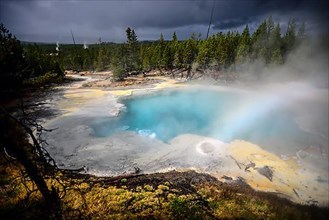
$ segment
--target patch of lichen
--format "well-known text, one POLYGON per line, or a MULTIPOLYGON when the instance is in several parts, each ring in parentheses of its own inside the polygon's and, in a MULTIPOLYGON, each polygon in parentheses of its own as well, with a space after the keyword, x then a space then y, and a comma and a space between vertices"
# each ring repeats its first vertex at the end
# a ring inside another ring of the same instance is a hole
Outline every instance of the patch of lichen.
POLYGON ((256 192, 247 187, 243 189, 237 189, 237 186, 232 186, 224 184, 220 186, 216 185, 202 184, 204 185, 198 187, 198 191, 209 204, 215 216, 221 219, 234 219, 238 218, 247 219, 314 219, 315 215, 317 219, 324 219, 328 214, 328 210, 327 208, 320 210, 313 206, 305 206, 294 204, 289 201, 267 193, 256 192))
POLYGON ((270 204, 268 201, 259 199, 256 197, 250 196, 246 194, 243 194, 233 189, 231 189, 226 186, 221 186, 221 187, 210 185, 204 185, 199 188, 199 193, 208 201, 210 206, 216 217, 227 219, 239 218, 248 219, 276 219, 276 213, 272 209, 270 204))
POLYGON ((78 209, 82 211, 84 216, 94 219, 102 219, 105 217, 109 219, 146 219, 150 218, 165 219, 177 217, 198 216, 200 217, 205 214, 202 206, 195 205, 193 201, 196 197, 194 194, 179 195, 174 192, 172 192, 169 186, 162 184, 158 185, 156 188, 147 184, 128 189, 128 186, 115 186, 103 187, 99 184, 96 184, 81 196, 81 190, 90 188, 86 183, 82 183, 74 190, 69 190, 63 200, 67 207, 74 209, 78 209))

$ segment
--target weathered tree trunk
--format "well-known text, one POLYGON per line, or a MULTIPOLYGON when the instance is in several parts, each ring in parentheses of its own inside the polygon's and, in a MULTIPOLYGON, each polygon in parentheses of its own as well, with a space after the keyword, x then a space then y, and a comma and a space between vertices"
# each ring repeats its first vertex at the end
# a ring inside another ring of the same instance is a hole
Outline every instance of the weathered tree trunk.
MULTIPOLYGON (((36 164, 34 164, 26 151, 19 146, 15 146, 15 144, 9 146, 10 150, 10 151, 13 155, 12 156, 16 157, 18 161, 22 164, 31 180, 35 183, 43 197, 50 211, 52 211, 55 215, 56 219, 62 219, 60 214, 61 208, 60 203, 60 199, 56 190, 53 186, 52 189, 53 190, 49 190, 45 181, 36 164)), ((30 144, 29 148, 32 147, 31 144, 27 143, 29 146, 30 144)))
POLYGON ((187 70, 186 80, 187 78, 187 80, 190 79, 191 75, 192 66, 190 64, 187 70))
POLYGON ((16 158, 19 163, 24 167, 28 175, 31 179, 36 185, 38 189, 41 193, 48 208, 49 212, 54 214, 56 219, 62 219, 61 214, 61 204, 59 196, 54 187, 52 187, 52 190, 48 189, 47 185, 44 179, 44 175, 39 166, 45 166, 49 164, 44 164, 38 165, 36 161, 42 161, 42 163, 46 163, 45 162, 44 158, 38 159, 44 155, 39 155, 39 151, 34 149, 41 147, 36 143, 32 144, 27 141, 26 134, 27 132, 35 142, 36 140, 31 130, 25 125, 9 114, 5 109, 1 108, 2 111, 0 115, 0 127, 2 131, 3 137, 0 141, 0 146, 6 150, 12 157, 16 158), (36 144, 39 146, 34 146, 36 144))

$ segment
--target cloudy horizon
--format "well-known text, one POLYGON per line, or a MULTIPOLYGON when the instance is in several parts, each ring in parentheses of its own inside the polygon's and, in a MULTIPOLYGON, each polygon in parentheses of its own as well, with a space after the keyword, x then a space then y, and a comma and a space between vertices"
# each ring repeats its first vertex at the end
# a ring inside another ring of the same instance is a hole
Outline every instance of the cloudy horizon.
POLYGON ((266 1, 258 0, 203 0, 126 0, 122 1, 84 0, 0 0, 0 20, 20 41, 41 42, 49 42, 72 43, 71 30, 74 34, 77 43, 98 43, 100 38, 103 42, 124 42, 126 38, 124 30, 128 27, 135 29, 139 40, 158 40, 161 32, 168 41, 175 31, 180 40, 186 39, 193 33, 202 33, 202 38, 206 36, 212 8, 215 3, 210 35, 218 32, 235 31, 241 31, 247 24, 252 32, 265 19, 272 15, 275 22, 280 24, 283 32, 285 31, 289 18, 296 18, 297 23, 305 22, 308 32, 317 32, 328 31, 328 1, 322 0, 270 0, 266 1))

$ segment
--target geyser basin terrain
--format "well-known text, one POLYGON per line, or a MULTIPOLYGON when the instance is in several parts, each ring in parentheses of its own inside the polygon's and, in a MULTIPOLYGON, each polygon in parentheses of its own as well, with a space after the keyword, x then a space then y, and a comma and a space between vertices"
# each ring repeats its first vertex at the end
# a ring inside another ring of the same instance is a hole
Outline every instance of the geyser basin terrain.
POLYGON ((249 184, 258 189, 275 192, 286 195, 292 200, 305 202, 313 199, 322 204, 328 204, 328 137, 326 132, 328 128, 328 91, 314 90, 298 84, 288 84, 251 91, 217 87, 205 89, 197 86, 191 86, 187 89, 167 90, 140 95, 125 97, 120 100, 107 92, 95 100, 84 103, 81 108, 68 115, 55 119, 47 124, 47 128, 60 128, 44 135, 49 144, 48 149, 59 165, 66 168, 80 168, 85 165, 90 173, 101 175, 116 175, 134 171, 134 167, 139 167, 144 173, 163 171, 171 169, 194 169, 201 172, 207 172, 219 178, 225 175, 235 178, 240 176, 246 179, 249 184), (258 171, 267 166, 274 170, 272 179, 267 178, 258 171), (251 161, 256 165, 246 171, 251 161), (293 93, 291 88, 298 89, 293 93), (248 141, 236 141, 236 139, 248 141))

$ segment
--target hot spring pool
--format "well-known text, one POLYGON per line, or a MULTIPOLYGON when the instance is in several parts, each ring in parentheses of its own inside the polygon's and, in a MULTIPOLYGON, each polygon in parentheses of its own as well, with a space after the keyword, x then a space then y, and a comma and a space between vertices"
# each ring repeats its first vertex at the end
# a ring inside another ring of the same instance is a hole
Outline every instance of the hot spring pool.
POLYGON ((229 142, 235 139, 247 140, 268 149, 277 149, 289 147, 293 151, 309 146, 315 137, 309 133, 301 129, 296 122, 293 113, 283 103, 279 97, 260 94, 248 94, 229 91, 194 90, 179 90, 175 91, 161 92, 151 95, 138 96, 134 98, 122 99, 121 101, 125 107, 118 117, 101 117, 93 120, 90 126, 93 131, 92 135, 96 137, 106 137, 125 130, 133 131, 140 135, 158 139, 168 143, 173 138, 182 134, 194 134, 218 139, 225 142, 229 142))
POLYGON ((297 83, 272 87, 247 89, 193 86, 185 88, 159 91, 151 90, 142 90, 128 97, 120 98, 106 91, 102 91, 103 96, 95 96, 94 100, 82 103, 81 98, 84 94, 79 91, 75 92, 76 103, 73 98, 64 99, 65 103, 70 103, 69 108, 78 106, 75 111, 58 117, 48 122, 46 128, 55 130, 43 134, 43 139, 48 141, 45 147, 59 167, 70 169, 86 168, 86 172, 94 175, 105 176, 120 175, 133 172, 136 166, 145 173, 161 172, 175 169, 180 170, 193 169, 199 172, 206 172, 220 179, 224 175, 234 177, 243 177, 254 187, 262 186, 270 181, 253 169, 246 173, 244 167, 239 167, 253 161, 257 167, 268 166, 274 170, 273 182, 268 185, 270 191, 278 192, 292 197, 297 201, 306 201, 312 198, 324 203, 328 201, 328 97, 327 90, 312 89, 297 83), (297 190, 301 197, 296 197, 293 190, 297 190))

